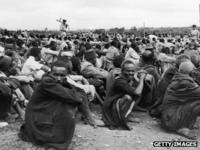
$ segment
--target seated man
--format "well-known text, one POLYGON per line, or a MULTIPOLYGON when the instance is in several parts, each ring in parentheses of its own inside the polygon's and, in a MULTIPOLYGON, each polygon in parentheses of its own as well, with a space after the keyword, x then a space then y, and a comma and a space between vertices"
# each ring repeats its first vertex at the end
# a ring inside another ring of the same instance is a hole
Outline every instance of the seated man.
POLYGON ((114 56, 113 62, 113 66, 114 66, 110 71, 106 81, 106 93, 109 93, 109 89, 110 90, 113 83, 114 83, 115 77, 119 76, 121 73, 121 65, 124 60, 124 57, 120 55, 115 57, 114 56))
POLYGON ((114 58, 115 57, 120 55, 119 51, 117 47, 117 43, 114 39, 110 44, 110 46, 107 51, 106 53, 105 60, 104 59, 105 63, 104 61, 105 69, 109 71, 109 70, 113 68, 113 63, 112 62, 114 58))
POLYGON ((189 76, 189 73, 194 69, 194 65, 189 61, 187 61, 182 63, 179 67, 179 71, 175 74, 165 93, 162 106, 161 118, 161 122, 163 127, 168 130, 173 131, 186 137, 187 138, 192 139, 196 139, 196 136, 192 129, 193 129, 194 125, 195 122, 200 113, 200 88, 198 84, 194 81, 192 77, 189 76))
POLYGON ((136 52, 140 50, 138 50, 139 48, 135 45, 137 44, 131 44, 131 46, 129 47, 127 52, 125 56, 125 59, 128 59, 129 58, 133 60, 135 64, 138 64, 139 63, 140 55, 136 52))
POLYGON ((156 85, 159 80, 160 78, 159 70, 158 72, 158 67, 155 65, 156 57, 154 53, 155 52, 153 52, 149 50, 145 50, 142 54, 139 64, 139 67, 143 69, 144 70, 145 70, 154 77, 156 85))
POLYGON ((108 72, 107 71, 96 66, 97 59, 96 54, 93 50, 87 50, 89 51, 85 52, 85 59, 81 64, 81 72, 83 76, 87 78, 90 84, 94 85, 97 91, 98 94, 102 96, 105 96, 105 91, 104 91, 106 83, 105 82, 108 76, 108 72))
POLYGON ((83 76, 79 75, 70 75, 66 76, 66 78, 68 82, 69 83, 79 89, 84 91, 87 96, 88 94, 89 101, 93 101, 94 100, 96 91, 94 86, 89 84, 87 80, 87 78, 86 80, 83 76))
POLYGON ((155 100, 156 88, 157 84, 160 78, 160 74, 158 70, 159 70, 157 65, 156 64, 156 57, 153 51, 153 49, 149 48, 151 50, 145 50, 142 54, 140 61, 138 65, 138 69, 142 69, 146 71, 147 73, 153 77, 150 81, 151 82, 146 82, 144 90, 142 94, 141 100, 142 99, 140 104, 139 105, 143 108, 151 109, 151 107, 155 104, 156 98, 155 100), (147 87, 149 88, 146 88, 147 87))
POLYGON ((130 130, 131 128, 127 123, 127 119, 133 108, 135 106, 140 102, 140 97, 142 93, 144 85, 144 80, 146 76, 146 72, 142 71, 139 72, 139 82, 137 82, 134 78, 136 67, 132 60, 125 60, 122 64, 122 72, 120 77, 116 78, 108 94, 103 106, 103 120, 105 124, 106 125, 112 127, 121 127, 130 130))
POLYGON ((44 75, 41 81, 35 90, 30 101, 27 106, 25 117, 25 123, 22 125, 20 134, 19 134, 22 139, 26 141, 29 141, 35 144, 47 147, 52 147, 56 149, 63 150, 67 149, 72 139, 75 127, 75 123, 74 116, 76 106, 78 106, 82 103, 82 99, 78 96, 76 91, 73 86, 66 82, 65 78, 68 70, 65 68, 69 67, 64 63, 60 61, 53 63, 52 70, 50 74, 44 75))
POLYGON ((91 77, 101 79, 106 79, 108 75, 108 72, 106 70, 96 67, 97 58, 96 53, 92 50, 88 50, 90 51, 85 52, 85 62, 84 60, 81 64, 81 70, 82 74, 86 77, 91 77))
POLYGON ((4 116, 4 119, 8 117, 9 117, 9 110, 12 106, 14 108, 22 119, 24 119, 24 111, 20 105, 19 106, 18 100, 23 101, 24 103, 25 99, 20 89, 20 83, 16 80, 8 77, 10 69, 12 66, 12 59, 8 56, 4 55, 5 51, 3 47, 2 49, 0 46, 0 88, 1 86, 0 91, 1 96, 0 97, 2 105, 0 106, 2 107, 1 110, 2 111, 0 116, 4 116))
POLYGON ((50 68, 40 63, 41 56, 41 52, 39 48, 31 48, 29 52, 29 56, 28 58, 23 65, 21 72, 21 73, 25 75, 30 76, 32 77, 32 81, 35 81, 35 79, 40 80, 45 73, 46 70, 46 72, 50 71, 50 68))
POLYGON ((179 66, 182 62, 189 61, 190 61, 190 57, 184 54, 180 55, 176 58, 175 66, 172 66, 167 69, 162 75, 162 76, 157 85, 156 96, 156 102, 154 104, 150 113, 151 116, 160 118, 161 114, 161 110, 162 110, 161 106, 163 102, 164 95, 166 91, 168 86, 171 82, 173 78, 173 77, 178 71, 179 66))

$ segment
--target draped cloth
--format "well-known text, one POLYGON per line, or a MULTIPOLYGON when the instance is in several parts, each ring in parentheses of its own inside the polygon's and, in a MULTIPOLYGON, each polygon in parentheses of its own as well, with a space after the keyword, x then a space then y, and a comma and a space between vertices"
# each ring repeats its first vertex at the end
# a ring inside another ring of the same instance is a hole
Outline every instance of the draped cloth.
POLYGON ((12 99, 11 93, 11 89, 6 85, 2 82, 0 80, 0 119, 4 119, 7 115, 10 110, 12 99))
POLYGON ((127 125, 127 118, 131 108, 131 110, 132 110, 131 106, 134 105, 134 100, 135 102, 138 98, 138 96, 134 94, 135 88, 135 86, 131 86, 129 82, 126 78, 122 77, 117 77, 119 78, 116 78, 108 93, 103 105, 103 119, 104 123, 108 126, 117 127, 121 127, 125 129, 129 129, 129 127, 127 125), (123 98, 126 94, 130 96, 133 99, 129 101, 128 100, 124 100, 123 98))
POLYGON ((191 128, 195 122, 200 110, 200 88, 198 84, 188 75, 179 73, 176 73, 168 87, 164 96, 162 107, 161 118, 161 122, 163 127, 169 130, 175 131, 181 128, 191 128))
POLYGON ((127 124, 129 114, 134 110, 135 106, 139 105, 142 107, 146 107, 150 106, 154 103, 153 98, 153 89, 155 82, 153 77, 151 81, 145 81, 144 83, 144 87, 141 96, 135 94, 135 90, 138 85, 138 82, 134 80, 131 84, 126 78, 122 77, 117 77, 114 81, 114 82, 107 94, 106 98, 103 105, 103 119, 104 123, 108 126, 117 127, 121 127, 125 129, 130 129, 127 124), (125 95, 129 95, 132 99, 133 100, 129 100, 125 98, 124 99, 125 95))
POLYGON ((160 74, 157 66, 156 66, 152 64, 145 64, 145 63, 141 61, 138 66, 138 69, 142 69, 146 71, 147 71, 147 73, 152 75, 154 78, 156 85, 157 83, 158 82, 160 78, 160 74))
POLYGON ((176 73, 178 70, 178 69, 174 67, 170 67, 164 74, 158 82, 156 90, 156 97, 155 95, 156 101, 150 112, 150 114, 151 116, 160 118, 161 112, 161 104, 162 106, 164 96, 168 86, 171 82, 173 77, 176 73))
POLYGON ((75 127, 75 123, 74 116, 75 107, 81 104, 82 100, 78 97, 74 88, 66 83, 66 84, 62 85, 59 83, 57 83, 53 77, 49 75, 43 77, 41 82, 36 89, 33 94, 30 101, 27 106, 26 110, 25 119, 25 123, 21 127, 20 134, 19 134, 22 139, 23 140, 31 142, 37 145, 48 147, 52 147, 59 150, 66 150, 71 142, 73 135, 75 127))

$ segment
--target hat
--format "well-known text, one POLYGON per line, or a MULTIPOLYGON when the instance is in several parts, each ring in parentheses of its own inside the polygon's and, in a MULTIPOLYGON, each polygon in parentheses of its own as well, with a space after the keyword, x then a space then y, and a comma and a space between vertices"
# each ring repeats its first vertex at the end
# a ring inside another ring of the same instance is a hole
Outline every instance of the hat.
POLYGON ((87 50, 89 51, 85 51, 84 55, 86 60, 90 60, 96 58, 97 56, 96 57, 96 52, 93 50, 87 50))

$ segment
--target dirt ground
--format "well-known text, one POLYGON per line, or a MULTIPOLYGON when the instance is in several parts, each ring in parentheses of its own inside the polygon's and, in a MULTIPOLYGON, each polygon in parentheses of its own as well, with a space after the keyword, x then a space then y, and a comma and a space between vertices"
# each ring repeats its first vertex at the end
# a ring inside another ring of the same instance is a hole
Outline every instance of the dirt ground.
MULTIPOLYGON (((133 128, 131 131, 119 130, 111 130, 107 128, 103 127, 99 127, 95 129, 93 127, 84 124, 80 121, 77 122, 76 129, 73 140, 70 146, 69 150, 168 150, 182 150, 186 149, 191 150, 199 150, 200 146, 193 148, 179 148, 175 147, 165 148, 157 148, 153 147, 153 141, 158 141, 163 140, 161 141, 185 140, 189 140, 176 134, 168 133, 160 128, 159 121, 150 117, 147 113, 135 113, 136 117, 140 118, 141 121, 138 123, 132 123, 133 128)), ((0 128, 0 150, 44 150, 43 148, 37 147, 31 144, 20 140, 17 135, 21 122, 10 123, 7 127, 0 128)), ((200 137, 200 130, 197 130, 198 134, 198 137, 200 137)), ((98 120, 101 117, 96 115, 98 120)), ((198 138, 198 142, 200 143, 200 138, 198 138)))

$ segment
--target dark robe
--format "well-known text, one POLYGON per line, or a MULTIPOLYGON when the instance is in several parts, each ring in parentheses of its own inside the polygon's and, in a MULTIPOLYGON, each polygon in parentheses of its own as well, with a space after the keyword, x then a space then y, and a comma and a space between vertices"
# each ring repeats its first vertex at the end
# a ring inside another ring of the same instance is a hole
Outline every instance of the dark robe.
POLYGON ((76 106, 81 104, 81 100, 77 96, 76 92, 73 87, 72 87, 66 83, 64 86, 59 83, 57 83, 53 77, 49 75, 45 75, 40 83, 35 90, 28 105, 27 105, 25 117, 25 124, 21 128, 21 133, 19 134, 22 139, 26 141, 29 141, 37 145, 48 147, 52 147, 56 149, 62 150, 66 150, 71 142, 73 135, 75 127, 74 115, 74 111, 76 106))
POLYGON ((15 79, 11 79, 6 77, 0 77, 0 119, 5 119, 7 117, 11 107, 15 102, 15 101, 12 96, 12 94, 16 93, 15 92, 15 88, 16 89, 20 87, 20 85, 19 81, 15 79))
POLYGON ((194 69, 190 74, 190 75, 195 81, 196 82, 200 85, 200 68, 196 68, 198 69, 194 69))
POLYGON ((104 102, 103 107, 103 119, 104 123, 108 126, 115 127, 121 127, 126 129, 130 129, 129 128, 126 123, 127 123, 127 117, 125 117, 125 114, 128 112, 131 105, 132 101, 121 101, 121 98, 126 94, 128 94, 134 100, 136 100, 140 97, 134 93, 135 89, 135 86, 131 86, 129 82, 126 78, 122 77, 117 77, 119 78, 116 78, 113 84, 113 85, 109 91, 107 96, 104 102))
POLYGON ((198 84, 188 75, 179 73, 176 73, 168 87, 164 96, 162 107, 161 118, 161 122, 163 127, 169 130, 175 131, 181 128, 191 128, 195 122, 198 115, 199 115, 200 109, 200 88, 198 84))
POLYGON ((110 71, 106 80, 106 97, 108 95, 109 91, 111 88, 113 84, 116 77, 120 76, 121 72, 121 68, 114 68, 111 70, 110 71))
POLYGON ((156 85, 154 77, 152 79, 147 81, 148 80, 144 80, 144 85, 142 93, 140 99, 140 103, 138 105, 143 108, 150 110, 151 108, 155 103, 156 97, 155 98, 156 90, 156 85))
POLYGON ((159 82, 160 76, 159 71, 157 66, 156 66, 152 64, 147 64, 141 61, 138 66, 139 66, 139 69, 142 69, 147 71, 147 73, 153 76, 156 84, 157 84, 158 80, 159 82))
POLYGON ((156 117, 160 118, 161 114, 161 103, 162 105, 164 95, 169 84, 170 84, 173 77, 177 72, 179 70, 175 67, 170 67, 164 74, 161 78, 157 85, 156 92, 156 98, 155 102, 156 101, 150 112, 150 114, 152 117, 156 117))
POLYGON ((4 84, 4 82, 0 80, 0 119, 5 119, 7 117, 8 113, 10 110, 12 101, 12 97, 11 90, 8 86, 4 84))
POLYGON ((144 108, 148 108, 150 110, 155 103, 156 101, 156 92, 158 81, 159 81, 161 77, 159 73, 158 67, 152 64, 146 64, 145 62, 141 61, 140 62, 138 66, 138 70, 142 69, 146 71, 147 71, 147 73, 153 76, 153 79, 151 81, 145 82, 144 86, 145 86, 143 91, 141 99, 141 103, 138 105, 144 108))

